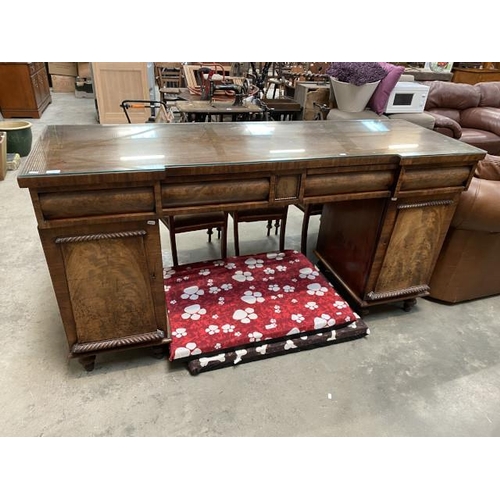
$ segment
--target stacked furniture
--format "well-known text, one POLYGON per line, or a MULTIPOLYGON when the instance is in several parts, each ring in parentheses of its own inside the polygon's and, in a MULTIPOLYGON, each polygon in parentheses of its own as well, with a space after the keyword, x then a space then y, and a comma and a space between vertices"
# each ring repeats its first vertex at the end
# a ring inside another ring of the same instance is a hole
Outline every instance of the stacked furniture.
POLYGON ((428 83, 430 88, 425 110, 435 118, 434 130, 440 133, 483 149, 492 155, 500 155, 500 82, 485 82, 473 84, 434 81, 428 83))

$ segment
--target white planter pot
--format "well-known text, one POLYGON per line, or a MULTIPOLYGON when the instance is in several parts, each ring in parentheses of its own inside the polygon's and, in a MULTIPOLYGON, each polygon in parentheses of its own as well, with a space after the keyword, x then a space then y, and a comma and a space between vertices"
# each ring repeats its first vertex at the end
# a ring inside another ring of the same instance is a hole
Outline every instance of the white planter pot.
POLYGON ((365 84, 359 86, 344 82, 339 81, 332 77, 330 77, 331 86, 339 110, 349 112, 359 112, 364 110, 380 81, 365 84))

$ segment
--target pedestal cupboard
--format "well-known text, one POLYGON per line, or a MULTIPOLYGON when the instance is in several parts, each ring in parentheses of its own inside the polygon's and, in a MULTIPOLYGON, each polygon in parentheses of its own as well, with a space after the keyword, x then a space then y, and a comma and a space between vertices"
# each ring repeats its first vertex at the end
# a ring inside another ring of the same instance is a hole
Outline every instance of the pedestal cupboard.
POLYGON ((0 110, 4 118, 40 118, 47 106, 52 102, 45 63, 41 62, 14 62, 12 63, 0 63, 0 110))
POLYGON ((324 203, 316 253, 323 269, 349 293, 345 296, 358 310, 382 303, 401 301, 409 308, 417 298, 428 294, 430 277, 461 192, 467 188, 478 161, 486 155, 484 151, 410 123, 397 120, 356 120, 348 121, 318 121, 151 124, 116 126, 48 126, 18 177, 19 185, 30 189, 42 243, 67 336, 71 356, 79 357, 89 369, 98 352, 134 347, 168 344, 170 340, 162 276, 162 264, 158 220, 171 215, 312 203, 324 203))

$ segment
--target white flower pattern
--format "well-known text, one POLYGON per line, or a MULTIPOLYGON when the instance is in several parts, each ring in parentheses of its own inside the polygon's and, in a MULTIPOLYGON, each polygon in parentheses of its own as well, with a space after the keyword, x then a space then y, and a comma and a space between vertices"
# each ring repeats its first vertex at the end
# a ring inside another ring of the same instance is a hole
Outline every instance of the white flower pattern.
POLYGON ((199 299, 200 296, 204 295, 204 291, 197 286, 192 286, 187 288, 186 289, 185 287, 184 292, 181 296, 182 299, 186 299, 195 300, 199 299))
POLYGON ((245 291, 243 296, 241 298, 242 301, 248 304, 253 304, 260 303, 264 302, 265 299, 262 297, 262 293, 260 292, 245 291))
POLYGON ((173 333, 174 336, 178 338, 181 338, 187 335, 187 330, 184 328, 177 328, 173 333))
POLYGON ((243 310, 241 309, 236 310, 233 314, 232 318, 239 321, 242 323, 249 323, 253 320, 257 319, 258 317, 253 308, 247 308, 243 310))
POLYGON ((207 311, 198 304, 194 304, 185 308, 181 318, 185 319, 198 320, 200 319, 202 315, 206 314, 207 311))
POLYGON ((311 310, 314 310, 318 308, 319 307, 316 302, 307 302, 305 305, 305 307, 311 310))
POLYGON ((258 332, 253 332, 248 334, 249 339, 251 342, 255 342, 260 340, 263 336, 262 333, 258 332))
POLYGON ((323 286, 319 283, 312 283, 307 286, 307 293, 310 295, 323 296, 329 290, 324 286, 323 286))
POLYGON ((209 335, 213 335, 220 332, 220 331, 217 325, 209 325, 205 330, 209 335))
POLYGON ((305 279, 305 278, 310 279, 315 279, 319 274, 318 272, 313 269, 309 267, 307 267, 305 268, 300 269, 299 274, 300 272, 299 277, 305 279))
POLYGON ((240 271, 236 271, 232 278, 236 281, 241 282, 247 281, 251 281, 254 279, 252 273, 248 271, 244 271, 238 270, 240 271))
POLYGON ((264 261, 262 259, 248 258, 245 262, 249 269, 261 268, 264 265, 264 261))

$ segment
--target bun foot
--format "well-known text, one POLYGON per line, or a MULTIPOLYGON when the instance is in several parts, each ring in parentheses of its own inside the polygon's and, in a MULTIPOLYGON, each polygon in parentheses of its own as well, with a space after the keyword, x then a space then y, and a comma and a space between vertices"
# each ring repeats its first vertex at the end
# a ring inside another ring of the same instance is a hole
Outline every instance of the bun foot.
POLYGON ((162 359, 164 358, 166 354, 166 350, 165 346, 153 346, 151 349, 151 356, 156 359, 162 359))
POLYGON ((403 302, 403 309, 405 312, 409 312, 416 303, 418 301, 414 298, 410 299, 408 299, 403 302))
POLYGON ((79 363, 82 365, 87 372, 92 372, 95 367, 95 362, 96 356, 94 355, 92 356, 87 356, 78 358, 79 363))
POLYGON ((370 311, 369 308, 365 307, 363 307, 357 310, 358 313, 362 318, 368 315, 370 311))

